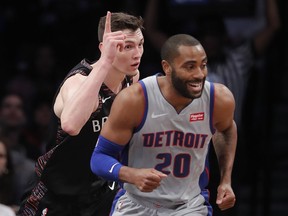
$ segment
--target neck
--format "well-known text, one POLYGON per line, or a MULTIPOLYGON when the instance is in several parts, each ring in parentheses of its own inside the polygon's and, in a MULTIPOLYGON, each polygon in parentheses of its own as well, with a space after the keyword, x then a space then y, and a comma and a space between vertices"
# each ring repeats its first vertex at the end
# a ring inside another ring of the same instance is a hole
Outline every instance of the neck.
MULTIPOLYGON (((125 76, 125 74, 113 66, 113 64, 109 67, 107 68, 108 72, 105 75, 104 81, 103 82, 110 90, 116 94, 121 90, 122 86, 122 81, 124 80, 125 76)), ((98 67, 102 67, 98 65, 99 63, 99 61, 97 61, 91 65, 93 68, 98 67)))
POLYGON ((124 74, 117 70, 113 70, 113 71, 108 73, 104 81, 105 85, 113 92, 117 95, 122 88, 122 82, 125 78, 125 74, 124 74))

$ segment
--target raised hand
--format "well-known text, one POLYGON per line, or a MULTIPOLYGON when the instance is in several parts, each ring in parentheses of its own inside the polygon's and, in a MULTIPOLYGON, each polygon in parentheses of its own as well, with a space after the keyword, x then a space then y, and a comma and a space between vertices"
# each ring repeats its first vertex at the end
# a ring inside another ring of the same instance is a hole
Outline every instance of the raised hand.
POLYGON ((122 50, 124 46, 125 34, 124 35, 122 31, 119 31, 111 32, 111 12, 108 11, 106 16, 105 27, 103 37, 103 42, 99 45, 103 46, 101 48, 101 59, 107 60, 109 62, 107 63, 112 63, 114 59, 117 52, 122 50))

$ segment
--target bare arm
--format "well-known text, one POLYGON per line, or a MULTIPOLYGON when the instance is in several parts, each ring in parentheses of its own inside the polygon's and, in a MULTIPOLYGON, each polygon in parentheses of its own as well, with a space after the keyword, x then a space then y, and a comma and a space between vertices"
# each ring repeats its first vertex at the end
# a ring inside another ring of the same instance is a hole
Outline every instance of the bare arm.
MULTIPOLYGON (((144 96, 140 84, 134 84, 134 85, 121 91, 114 100, 109 117, 101 131, 101 136, 113 143, 124 146, 128 143, 131 138, 134 129, 140 124, 144 111, 144 96)), ((140 191, 145 192, 150 192, 159 186, 162 178, 166 177, 166 175, 158 171, 153 168, 143 169, 138 169, 126 166, 121 166, 118 177, 120 181, 130 183, 135 185, 140 191)), ((94 159, 97 159, 97 155, 93 155, 94 159)))
POLYGON ((228 88, 223 85, 219 84, 215 84, 215 95, 214 118, 214 127, 216 128, 216 132, 213 137, 213 143, 218 160, 220 172, 220 183, 218 189, 217 201, 216 202, 219 206, 220 209, 224 210, 228 208, 233 207, 235 202, 235 196, 231 184, 231 180, 232 172, 236 149, 237 141, 237 130, 236 125, 233 119, 234 114, 235 104, 234 98, 232 94, 228 88))
POLYGON ((142 116, 144 112, 144 98, 142 90, 140 84, 135 83, 131 87, 124 89, 118 94, 113 103, 109 117, 105 123, 104 127, 102 128, 101 135, 107 139, 120 145, 124 145, 127 144, 131 137, 133 132, 133 129, 138 126, 141 121, 142 116))
POLYGON ((262 54, 265 50, 274 34, 280 27, 280 20, 277 2, 276 0, 265 0, 266 4, 265 3, 266 21, 266 26, 257 34, 256 35, 254 39, 254 43, 256 54, 262 54))
POLYGON ((149 39, 154 47, 160 52, 161 48, 164 43, 168 38, 168 37, 165 33, 160 31, 158 25, 157 27, 158 21, 158 10, 161 5, 160 4, 161 1, 157 0, 149 0, 147 3, 146 10, 144 16, 146 32, 146 35, 149 39))
POLYGON ((80 75, 76 75, 66 80, 57 97, 54 106, 55 113, 61 120, 61 125, 62 129, 71 135, 77 135, 92 113, 98 106, 98 94, 102 84, 107 75, 112 68, 112 63, 119 47, 116 46, 123 45, 124 34, 121 31, 111 32, 111 28, 110 24, 111 16, 110 12, 107 12, 107 16, 104 33, 100 59, 93 66, 91 73, 87 77, 80 75))

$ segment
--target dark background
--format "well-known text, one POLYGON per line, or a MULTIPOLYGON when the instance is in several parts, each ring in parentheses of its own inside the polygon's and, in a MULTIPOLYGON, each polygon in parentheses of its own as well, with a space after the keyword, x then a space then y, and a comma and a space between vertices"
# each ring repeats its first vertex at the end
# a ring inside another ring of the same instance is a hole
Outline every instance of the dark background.
MULTIPOLYGON (((0 2, 0 54, 1 76, 0 84, 1 96, 10 91, 19 91, 26 99, 25 103, 28 112, 33 101, 40 97, 52 101, 56 88, 67 72, 83 58, 94 60, 99 57, 97 33, 98 18, 105 15, 107 10, 114 11, 123 11, 138 15, 144 16, 146 0, 104 0, 100 1, 92 0, 56 0, 28 1, 10 0, 0 2), (40 51, 48 47, 48 55, 53 59, 52 67, 49 63, 45 64, 46 55, 39 61, 40 51)), ((258 72, 253 74, 249 81, 243 116, 243 135, 241 145, 237 150, 233 179, 233 184, 237 197, 237 203, 233 211, 224 212, 223 215, 256 216, 270 216, 287 215, 288 209, 288 158, 287 154, 288 148, 287 136, 288 132, 288 91, 285 86, 288 79, 287 54, 287 17, 288 10, 286 0, 277 0, 282 24, 280 30, 276 35, 264 57, 266 72, 258 72)), ((163 12, 171 15, 173 19, 188 19, 199 14, 208 14, 215 10, 221 13, 225 19, 230 20, 230 32, 238 28, 243 28, 240 23, 256 17, 257 1, 247 0, 225 0, 182 1, 170 0, 171 5, 163 12), (185 5, 177 3, 185 1, 185 5)), ((153 60, 148 53, 154 51, 147 38, 144 45, 145 50, 140 69, 142 78, 157 73, 147 67, 153 60)), ((217 182, 217 173, 211 177, 211 191, 214 193, 217 182)), ((249 38, 249 31, 253 31, 248 24, 245 28, 249 38)), ((216 206, 214 215, 221 215, 216 206)), ((173 24, 169 27, 173 29, 173 24)))

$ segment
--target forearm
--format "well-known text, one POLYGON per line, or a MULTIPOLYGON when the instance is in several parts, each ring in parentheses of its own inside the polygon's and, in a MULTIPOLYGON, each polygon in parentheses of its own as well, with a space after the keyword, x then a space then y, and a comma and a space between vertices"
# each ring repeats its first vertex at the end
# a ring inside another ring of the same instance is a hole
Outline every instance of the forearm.
POLYGON ((133 177, 135 173, 135 168, 133 168, 126 166, 122 166, 119 171, 119 180, 122 182, 131 183, 129 184, 134 184, 133 177))
POLYGON ((145 17, 146 29, 147 29, 146 34, 149 39, 154 47, 160 52, 162 46, 165 41, 167 40, 168 36, 163 32, 159 30, 158 23, 159 23, 158 16, 158 10, 161 5, 159 0, 150 0, 147 4, 147 5, 145 13, 145 17))
POLYGON ((235 122, 233 122, 233 123, 229 128, 224 131, 220 132, 218 131, 214 134, 213 139, 213 143, 214 147, 218 160, 219 167, 220 173, 220 182, 223 183, 231 183, 231 179, 234 161, 237 143, 237 130, 235 122))
POLYGON ((119 162, 118 157, 120 153, 124 147, 114 143, 108 140, 101 136, 100 135, 91 158, 90 163, 91 171, 95 174, 105 179, 115 181, 119 181, 119 172, 121 168, 123 165, 119 162))
POLYGON ((266 9, 267 25, 272 29, 275 31, 275 30, 279 29, 279 28, 281 24, 279 13, 278 7, 277 0, 266 0, 266 9))
POLYGON ((266 4, 265 7, 266 13, 265 11, 266 17, 266 26, 255 36, 254 41, 255 50, 258 55, 261 55, 266 49, 269 44, 271 39, 276 31, 280 28, 281 24, 278 8, 277 1, 275 0, 265 0, 266 4))

